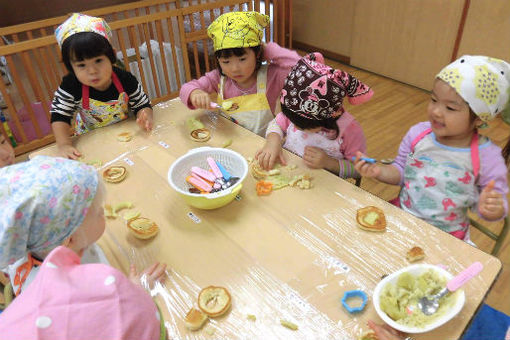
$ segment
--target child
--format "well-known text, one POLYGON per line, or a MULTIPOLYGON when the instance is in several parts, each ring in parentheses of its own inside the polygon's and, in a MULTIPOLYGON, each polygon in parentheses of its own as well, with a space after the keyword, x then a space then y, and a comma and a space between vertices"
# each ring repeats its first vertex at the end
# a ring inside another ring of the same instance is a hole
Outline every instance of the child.
POLYGON ((15 155, 13 147, 12 147, 10 142, 4 135, 0 133, 0 168, 1 168, 5 166, 13 164, 15 159, 15 155))
POLYGON ((323 56, 319 53, 312 53, 299 60, 286 78, 281 97, 281 106, 282 110, 270 124, 266 133, 267 139, 264 147, 255 156, 261 166, 265 169, 271 169, 277 160, 285 164, 281 148, 282 140, 286 137, 283 147, 303 158, 306 165, 312 168, 322 168, 335 173, 344 178, 357 177, 351 159, 357 151, 366 149, 366 141, 361 127, 349 113, 345 111, 342 104, 343 98, 347 96, 351 104, 360 104, 370 99, 373 94, 371 89, 351 75, 339 70, 335 70, 324 64, 323 56))
POLYGON ((75 135, 79 135, 99 127, 103 127, 126 119, 129 107, 134 111, 140 127, 148 131, 152 130, 153 118, 151 105, 141 86, 132 74, 113 66, 116 60, 114 51, 110 43, 111 29, 103 19, 75 13, 55 30, 55 34, 62 51, 62 59, 69 73, 63 79, 55 94, 51 109, 51 117, 52 129, 55 136, 60 155, 67 158, 76 159, 81 156, 80 152, 72 146, 69 129, 73 116, 77 112, 74 124, 75 135))
MULTIPOLYGON (((39 156, 31 160, 0 169, 0 269, 9 275, 16 296, 29 285, 36 275, 41 263, 51 250, 60 245, 65 245, 81 257, 86 249, 100 238, 105 228, 105 221, 102 207, 105 189, 94 168, 79 162, 60 158, 39 156)), ((151 267, 151 279, 157 279, 164 271, 164 266, 160 265, 151 267)))
POLYGON ((208 34, 213 42, 218 68, 197 79, 183 85, 180 91, 180 99, 191 109, 211 109, 210 93, 217 93, 217 103, 221 105, 227 98, 233 105, 226 111, 234 121, 253 132, 260 135, 264 134, 268 124, 274 117, 273 113, 285 78, 291 68, 300 57, 297 53, 281 47, 275 43, 262 44, 263 28, 269 24, 269 17, 256 12, 233 12, 220 15, 208 28, 208 34), (268 65, 262 65, 262 61, 267 61, 268 65))
POLYGON ((382 182, 402 186, 397 203, 406 211, 417 216, 460 239, 469 241, 469 220, 467 214, 469 208, 476 208, 480 216, 487 220, 493 221, 503 218, 507 211, 507 169, 500 149, 485 137, 478 134, 477 128, 483 123, 493 118, 507 107, 510 87, 510 65, 502 60, 480 56, 464 56, 445 67, 435 78, 428 108, 429 121, 420 123, 410 128, 400 146, 398 156, 392 165, 369 164, 359 158, 363 155, 358 153, 355 166, 362 176, 373 177, 382 182))
POLYGON ((130 282, 120 271, 103 264, 92 264, 80 265, 80 258, 76 253, 65 247, 59 246, 50 253, 43 262, 39 273, 34 281, 0 316, 0 338, 5 339, 44 340, 72 339, 77 340, 102 339, 138 339, 151 340, 166 339, 166 333, 162 318, 155 304, 144 290, 130 282))

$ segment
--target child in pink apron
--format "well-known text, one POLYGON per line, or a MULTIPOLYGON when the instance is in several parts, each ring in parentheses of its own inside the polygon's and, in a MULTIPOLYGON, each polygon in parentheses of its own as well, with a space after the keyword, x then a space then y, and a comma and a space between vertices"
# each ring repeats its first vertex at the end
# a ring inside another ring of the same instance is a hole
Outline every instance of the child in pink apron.
POLYGON ((324 58, 319 52, 305 56, 298 61, 286 78, 281 97, 281 106, 282 110, 269 125, 266 134, 266 142, 264 146, 255 156, 261 166, 266 169, 271 169, 276 161, 286 164, 282 152, 282 143, 284 148, 302 157, 306 165, 312 168, 320 168, 328 170, 343 178, 356 177, 353 164, 351 160, 357 151, 366 149, 366 141, 361 127, 356 121, 352 115, 345 111, 342 104, 343 98, 347 97, 351 104, 360 104, 370 99, 374 92, 367 86, 351 75, 340 70, 335 70, 324 64, 324 58))
POLYGON ((166 340, 166 331, 159 310, 148 294, 140 286, 136 286, 118 270, 103 264, 80 264, 80 257, 69 248, 59 246, 49 253, 40 267, 40 271, 33 282, 0 316, 0 339, 47 340, 84 340, 95 339, 122 340, 126 339, 149 340, 166 340))
POLYGON ((429 121, 420 123, 411 128, 400 145, 399 154, 392 165, 368 164, 359 158, 362 154, 358 154, 356 169, 364 176, 373 177, 383 182, 402 186, 397 204, 406 211, 449 233, 458 238, 469 241, 469 220, 467 214, 469 209, 475 210, 484 219, 494 221, 505 217, 507 213, 507 169, 499 147, 494 144, 487 138, 478 134, 478 129, 483 124, 508 108, 510 81, 510 64, 498 59, 481 56, 463 56, 446 67, 436 76, 428 109, 429 121))
POLYGON ((281 47, 274 43, 262 44, 263 29, 269 24, 269 17, 256 12, 231 12, 220 15, 208 28, 208 34, 213 42, 218 68, 197 79, 183 85, 180 91, 180 99, 191 109, 211 109, 210 94, 217 94, 216 102, 221 105, 225 101, 230 101, 229 106, 226 112, 233 121, 255 133, 263 136, 268 124, 274 117, 273 113, 285 78, 291 68, 300 57, 297 53, 281 47), (267 60, 267 64, 261 63, 267 60))
POLYGON ((55 30, 55 34, 62 51, 62 59, 69 73, 65 77, 55 93, 51 108, 51 118, 52 128, 56 141, 61 156, 76 159, 82 154, 72 145, 68 130, 75 115, 73 127, 75 135, 80 135, 94 129, 119 122, 127 118, 129 110, 133 111, 141 128, 150 131, 153 123, 153 116, 150 102, 136 78, 130 73, 113 66, 116 60, 111 42, 111 29, 103 19, 75 13, 55 30))
MULTIPOLYGON (((38 156, 31 160, 6 167, 0 169, 0 270, 8 274, 15 294, 18 295, 30 285, 36 277, 41 263, 51 250, 60 245, 64 245, 72 250, 81 258, 85 251, 101 237, 105 228, 105 221, 103 209, 104 186, 98 178, 96 169, 80 162, 61 158, 38 156)), ((151 281, 159 278, 165 270, 164 264, 151 267, 146 273, 151 281)))

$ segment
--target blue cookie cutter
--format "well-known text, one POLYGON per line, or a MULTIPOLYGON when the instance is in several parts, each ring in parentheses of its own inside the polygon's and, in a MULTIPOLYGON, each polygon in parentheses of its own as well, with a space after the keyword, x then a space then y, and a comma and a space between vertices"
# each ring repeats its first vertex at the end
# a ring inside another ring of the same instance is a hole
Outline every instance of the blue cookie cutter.
POLYGON ((350 313, 357 313, 362 311, 365 307, 367 303, 368 299, 366 293, 360 290, 352 290, 350 291, 346 291, 343 296, 341 300, 343 307, 350 313), (362 299, 362 303, 361 306, 355 307, 351 307, 347 302, 350 298, 354 298, 352 297, 358 297, 362 299))

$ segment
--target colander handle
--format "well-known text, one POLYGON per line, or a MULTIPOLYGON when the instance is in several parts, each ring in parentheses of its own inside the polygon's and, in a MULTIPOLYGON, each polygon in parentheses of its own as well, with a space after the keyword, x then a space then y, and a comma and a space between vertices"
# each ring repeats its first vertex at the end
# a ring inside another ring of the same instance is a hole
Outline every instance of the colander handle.
POLYGON ((225 196, 232 194, 233 194, 237 195, 240 191, 242 188, 242 183, 239 184, 233 187, 228 188, 212 194, 209 194, 205 196, 208 199, 213 199, 218 198, 216 197, 220 195, 225 196))

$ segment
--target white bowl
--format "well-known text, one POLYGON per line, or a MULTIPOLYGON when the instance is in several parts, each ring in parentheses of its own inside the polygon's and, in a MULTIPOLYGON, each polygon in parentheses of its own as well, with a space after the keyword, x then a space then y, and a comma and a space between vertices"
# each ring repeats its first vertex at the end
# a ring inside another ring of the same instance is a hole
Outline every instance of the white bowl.
POLYGON ((448 282, 454 276, 442 268, 435 265, 425 264, 416 264, 401 269, 389 275, 379 282, 376 287, 373 294, 373 304, 380 318, 386 323, 392 327, 403 332, 410 333, 424 333, 432 330, 446 323, 459 313, 465 302, 465 294, 463 290, 461 290, 457 293, 457 297, 455 303, 447 312, 424 327, 412 327, 400 324, 389 317, 380 307, 380 296, 383 288, 390 283, 395 284, 399 276, 403 273, 407 272, 415 276, 417 276, 431 268, 441 275, 445 277, 448 282))

